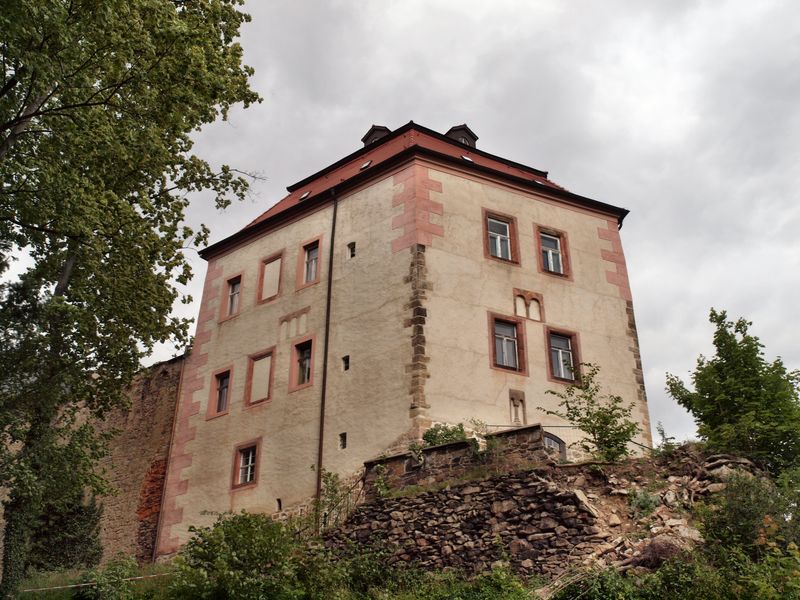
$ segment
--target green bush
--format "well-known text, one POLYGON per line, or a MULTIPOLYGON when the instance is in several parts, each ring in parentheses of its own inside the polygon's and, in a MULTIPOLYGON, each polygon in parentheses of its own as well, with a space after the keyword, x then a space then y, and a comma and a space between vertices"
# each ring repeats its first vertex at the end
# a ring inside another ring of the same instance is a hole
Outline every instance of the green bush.
POLYGON ((137 596, 134 591, 134 582, 126 580, 137 575, 139 570, 136 560, 132 557, 121 554, 114 558, 103 567, 90 571, 84 575, 82 582, 96 582, 96 585, 80 588, 75 597, 79 600, 134 600, 137 596))
POLYGON ((661 503, 659 496, 651 494, 646 491, 641 491, 636 489, 632 489, 627 497, 635 518, 637 518, 651 514, 661 503))
POLYGON ((426 447, 462 441, 466 441, 467 437, 463 423, 457 425, 437 424, 428 429, 423 435, 423 440, 426 447))
POLYGON ((540 407, 539 409, 549 415, 554 415, 571 422, 587 436, 577 446, 603 461, 615 462, 629 454, 628 444, 641 429, 631 418, 633 404, 625 406, 621 397, 614 395, 601 395, 600 386, 595 380, 599 372, 599 367, 589 363, 584 363, 584 371, 577 382, 570 385, 563 391, 547 390, 547 394, 553 395, 561 399, 559 405, 564 410, 548 410, 540 407))
POLYGON ((177 561, 178 570, 172 585, 172 594, 177 598, 252 600, 267 598, 274 600, 292 600, 304 597, 299 575, 299 564, 297 560, 299 545, 294 534, 285 526, 272 520, 266 515, 242 513, 235 515, 222 515, 212 527, 190 528, 194 535, 183 548, 177 561))
POLYGON ((774 544, 784 549, 791 543, 800 543, 800 510, 796 485, 791 479, 784 479, 779 486, 767 479, 741 474, 729 477, 725 490, 716 496, 711 503, 699 511, 701 530, 711 549, 739 548, 752 559, 760 559, 774 544))

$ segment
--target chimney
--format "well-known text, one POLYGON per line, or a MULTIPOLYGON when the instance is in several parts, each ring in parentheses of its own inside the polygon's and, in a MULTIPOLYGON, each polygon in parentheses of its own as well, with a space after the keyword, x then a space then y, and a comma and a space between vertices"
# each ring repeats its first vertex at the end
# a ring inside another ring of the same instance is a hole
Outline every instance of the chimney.
POLYGON ((373 124, 367 132, 361 139, 365 147, 382 138, 386 136, 391 133, 390 129, 384 126, 378 125, 373 124))
POLYGON ((451 127, 444 135, 465 145, 474 148, 479 137, 465 124, 462 124, 451 127))

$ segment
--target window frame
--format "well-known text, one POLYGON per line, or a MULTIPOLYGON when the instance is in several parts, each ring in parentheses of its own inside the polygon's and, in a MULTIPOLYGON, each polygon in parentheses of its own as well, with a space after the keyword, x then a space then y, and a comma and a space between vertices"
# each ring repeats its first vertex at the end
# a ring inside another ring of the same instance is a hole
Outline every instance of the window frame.
POLYGON ((274 376, 276 357, 276 346, 271 347, 249 355, 248 358, 248 366, 245 384, 244 401, 245 408, 267 403, 272 399, 274 384, 274 376), (268 393, 266 397, 252 399, 253 392, 252 388, 255 364, 259 360, 266 358, 267 356, 271 357, 270 364, 270 369, 268 378, 269 384, 268 393))
POLYGON ((231 489, 236 490, 255 487, 258 484, 261 459, 261 448, 262 436, 236 445, 233 452, 233 459, 231 479, 231 489), (252 481, 240 482, 241 457, 243 452, 251 448, 255 448, 255 452, 254 475, 252 481))
POLYGON ((511 373, 524 376, 528 376, 529 372, 527 356, 525 320, 519 317, 496 313, 492 312, 488 312, 487 316, 488 328, 489 357, 491 368, 506 373, 511 373), (514 326, 516 331, 517 359, 517 369, 510 367, 498 364, 497 360, 495 338, 495 325, 497 321, 514 326))
POLYGON ((322 236, 307 240, 299 245, 297 260, 296 283, 296 290, 298 290, 314 285, 320 282, 323 261, 322 236), (316 245, 317 251, 317 260, 315 278, 311 280, 306 281, 306 258, 309 247, 316 245))
POLYGON ((569 385, 579 383, 581 378, 580 365, 582 361, 581 357, 578 333, 560 328, 544 327, 545 356, 547 364, 548 380, 555 383, 560 383, 569 385), (570 339, 570 349, 572 356, 574 378, 571 379, 558 376, 555 372, 551 354, 551 335, 555 335, 570 339))
POLYGON ((280 296, 282 291, 283 282, 284 258, 285 250, 283 250, 262 258, 259 264, 259 274, 257 288, 257 304, 263 304, 271 301, 280 296), (278 260, 282 261, 281 262, 278 274, 278 290, 274 295, 267 297, 263 297, 263 287, 265 276, 266 266, 278 260))
POLYGON ((571 265, 568 237, 566 232, 551 227, 534 224, 534 232, 537 248, 537 261, 539 272, 545 274, 567 280, 572 281, 573 277, 571 265), (543 235, 558 239, 560 248, 561 263, 562 271, 561 273, 547 269, 544 263, 542 239, 543 235))
POLYGON ((225 279, 224 293, 220 303, 220 316, 219 321, 223 322, 238 316, 242 310, 242 303, 244 295, 244 273, 240 272, 230 276, 225 279), (237 295, 238 296, 236 309, 233 313, 230 310, 231 284, 238 279, 239 289, 237 295))
POLYGON ((483 245, 485 258, 506 264, 521 266, 521 261, 519 244, 518 239, 518 230, 516 217, 484 208, 482 208, 482 217, 483 245), (489 229, 489 219, 505 223, 508 225, 509 233, 510 259, 506 259, 492 254, 489 238, 490 234, 489 229))
POLYGON ((211 373, 209 395, 206 416, 206 420, 211 419, 225 415, 229 413, 232 401, 233 379, 234 368, 232 364, 211 373), (219 396, 219 388, 218 384, 220 377, 227 373, 228 377, 228 385, 226 403, 225 409, 221 411, 217 411, 219 396))
POLYGON ((314 382, 315 352, 316 344, 315 335, 311 334, 296 339, 292 341, 292 347, 288 389, 289 393, 304 389, 313 386, 314 382), (309 364, 310 373, 309 380, 298 384, 299 366, 298 346, 310 343, 311 348, 310 365, 309 364))

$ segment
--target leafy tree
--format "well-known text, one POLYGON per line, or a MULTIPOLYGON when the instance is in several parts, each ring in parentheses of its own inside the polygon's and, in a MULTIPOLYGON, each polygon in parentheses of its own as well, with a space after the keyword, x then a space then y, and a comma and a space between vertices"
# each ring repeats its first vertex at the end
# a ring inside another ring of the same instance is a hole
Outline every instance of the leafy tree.
POLYGON ((45 505, 43 512, 31 532, 31 551, 29 562, 31 568, 41 572, 92 567, 98 564, 102 555, 102 548, 100 540, 100 521, 103 510, 94 497, 90 497, 86 502, 80 495, 70 500, 60 499, 59 504, 67 509, 55 510, 45 505))
POLYGON ((9 491, 4 503, 5 527, 1 597, 12 597, 27 564, 31 531, 47 504, 59 512, 84 488, 103 493, 104 481, 95 470, 96 459, 103 454, 106 439, 95 431, 91 423, 125 401, 122 391, 138 368, 140 358, 159 341, 186 342, 188 322, 169 315, 179 293, 174 284, 187 282, 191 272, 182 252, 185 246, 205 243, 208 230, 193 231, 182 223, 190 192, 207 191, 219 208, 246 193, 247 180, 225 165, 217 170, 191 153, 191 132, 227 113, 230 105, 260 100, 247 84, 251 69, 242 65, 242 50, 234 41, 247 16, 236 9, 242 0, 11 0, 0 12, 0 276, 14 255, 24 255, 29 266, 14 280, 7 275, 0 288, 0 485, 9 491))
POLYGON ((601 396, 601 387, 595 380, 599 371, 599 367, 590 363, 582 364, 585 371, 577 382, 571 384, 562 392, 550 390, 546 392, 561 399, 559 406, 564 410, 550 410, 538 408, 547 414, 557 416, 568 421, 580 429, 587 436, 577 444, 585 451, 592 454, 601 460, 614 462, 629 454, 628 444, 640 430, 639 426, 631 419, 632 405, 625 406, 621 397, 614 395, 601 396))
POLYGON ((423 435, 423 440, 426 447, 452 443, 466 440, 467 438, 463 423, 457 425, 437 424, 427 429, 423 435))
POLYGON ((800 457, 800 399, 798 395, 799 371, 788 371, 780 358, 770 363, 764 358, 763 346, 756 337, 748 333, 751 323, 741 318, 735 321, 728 321, 726 311, 710 310, 710 321, 715 325, 714 342, 716 353, 712 358, 698 357, 696 371, 691 375, 694 391, 689 390, 681 379, 671 374, 667 374, 667 392, 682 406, 689 410, 695 419, 700 437, 706 441, 712 450, 735 453, 757 460, 775 473, 798 464, 800 457))

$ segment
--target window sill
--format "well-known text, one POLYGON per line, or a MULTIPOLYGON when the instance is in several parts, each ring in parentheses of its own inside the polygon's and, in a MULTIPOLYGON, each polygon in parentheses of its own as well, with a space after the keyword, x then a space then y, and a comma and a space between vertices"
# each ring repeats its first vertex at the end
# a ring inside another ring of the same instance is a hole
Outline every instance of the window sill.
POLYGON ((271 397, 268 397, 260 399, 251 402, 247 402, 244 406, 245 410, 256 407, 266 405, 271 403, 271 397))
POLYGON ((256 487, 258 482, 256 481, 246 483, 238 484, 232 486, 231 491, 236 491, 248 489, 256 487))
POLYGON ((229 321, 236 318, 237 317, 241 314, 241 312, 237 312, 237 313, 232 314, 221 318, 218 322, 218 324, 221 324, 229 321))
POLYGON ((289 393, 291 393, 305 389, 313 386, 313 379, 312 381, 302 384, 294 386, 290 386, 288 390, 289 393))
POLYGON ((506 259, 498 257, 491 255, 487 255, 486 258, 492 261, 512 266, 520 267, 522 263, 518 260, 510 259, 506 259))
POLYGON ((517 369, 495 364, 490 364, 490 368, 507 374, 515 374, 521 376, 528 376, 528 372, 525 370, 517 369))
POLYGON ((224 416, 228 415, 230 410, 229 408, 224 411, 210 414, 206 414, 205 420, 208 421, 224 416))

